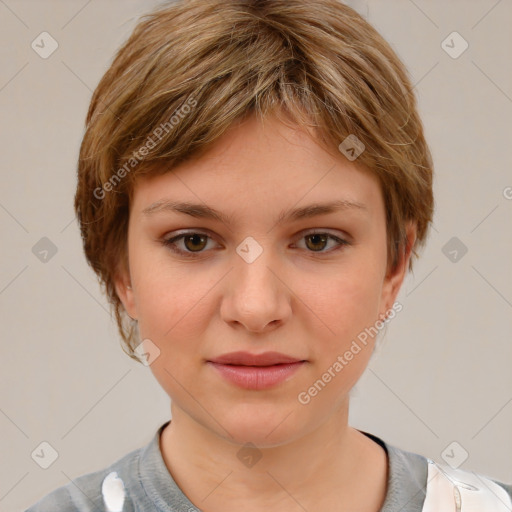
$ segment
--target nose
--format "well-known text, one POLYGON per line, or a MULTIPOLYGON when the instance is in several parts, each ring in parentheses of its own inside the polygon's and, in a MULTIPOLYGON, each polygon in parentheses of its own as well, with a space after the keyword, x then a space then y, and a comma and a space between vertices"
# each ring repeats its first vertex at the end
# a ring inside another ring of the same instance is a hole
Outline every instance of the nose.
POLYGON ((263 333, 272 331, 287 321, 291 314, 291 302, 292 294, 281 266, 273 255, 271 248, 265 248, 257 258, 253 261, 243 255, 236 254, 234 260, 234 268, 229 274, 229 278, 226 282, 221 308, 221 315, 224 321, 235 327, 243 326, 248 332, 263 333))

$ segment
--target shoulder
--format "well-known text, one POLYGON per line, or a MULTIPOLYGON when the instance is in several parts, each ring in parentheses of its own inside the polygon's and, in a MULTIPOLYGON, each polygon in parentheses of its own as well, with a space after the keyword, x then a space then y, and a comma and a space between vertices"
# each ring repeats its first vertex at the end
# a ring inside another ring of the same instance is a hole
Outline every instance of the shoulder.
POLYGON ((466 511, 477 510, 486 510, 486 512, 510 512, 512 508, 512 484, 502 482, 487 475, 459 468, 454 468, 446 464, 438 463, 424 456, 395 447, 388 444, 386 446, 389 451, 390 461, 393 467, 395 488, 402 488, 395 494, 402 495, 404 484, 423 491, 414 509, 424 512, 438 512, 441 503, 452 504, 456 510, 466 511), (395 484, 400 480, 400 486, 395 484))
POLYGON ((433 512, 439 509, 439 503, 449 503, 455 506, 457 510, 465 511, 482 510, 489 512, 507 512, 512 510, 512 486, 491 478, 489 476, 458 468, 454 468, 448 465, 437 463, 428 459, 428 480, 424 508, 424 512, 433 512))
POLYGON ((450 509, 470 512, 474 510, 490 512, 510 512, 512 508, 512 485, 500 481, 485 475, 461 469, 455 469, 447 465, 437 463, 422 455, 402 449, 387 443, 372 434, 364 433, 384 447, 388 455, 389 463, 389 473, 387 494, 381 512, 394 512, 398 510, 408 510, 408 512, 438 512, 443 509, 442 504, 450 509))
POLYGON ((125 500, 124 485, 137 483, 138 467, 139 458, 143 447, 132 451, 105 468, 79 476, 67 484, 59 487, 43 497, 24 512, 107 512, 115 509, 115 504, 125 500), (110 508, 106 508, 105 499, 109 504, 110 508))

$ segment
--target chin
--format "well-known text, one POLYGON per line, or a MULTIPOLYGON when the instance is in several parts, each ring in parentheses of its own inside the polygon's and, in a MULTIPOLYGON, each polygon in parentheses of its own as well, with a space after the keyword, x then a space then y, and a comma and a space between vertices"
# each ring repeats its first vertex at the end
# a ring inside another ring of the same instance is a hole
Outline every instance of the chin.
POLYGON ((286 444, 306 434, 308 429, 306 418, 300 416, 301 410, 293 404, 288 407, 280 406, 274 403, 266 405, 243 404, 239 407, 233 408, 221 415, 223 427, 230 433, 231 437, 217 425, 215 429, 230 442, 243 445, 250 442, 261 448, 278 446, 286 444))

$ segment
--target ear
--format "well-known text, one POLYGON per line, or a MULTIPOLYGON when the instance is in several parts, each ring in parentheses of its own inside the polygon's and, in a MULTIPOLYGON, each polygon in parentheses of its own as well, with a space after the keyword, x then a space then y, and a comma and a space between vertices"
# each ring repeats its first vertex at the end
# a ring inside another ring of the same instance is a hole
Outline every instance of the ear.
POLYGON ((114 279, 114 281, 116 292, 124 307, 129 316, 133 319, 137 319, 136 305, 129 272, 125 265, 121 265, 114 279))
POLYGON ((406 226, 406 245, 402 246, 398 255, 396 264, 395 266, 389 265, 384 279, 382 291, 381 302, 380 318, 384 319, 387 311, 391 309, 397 297, 408 269, 413 247, 416 239, 417 227, 415 223, 409 222, 406 226))

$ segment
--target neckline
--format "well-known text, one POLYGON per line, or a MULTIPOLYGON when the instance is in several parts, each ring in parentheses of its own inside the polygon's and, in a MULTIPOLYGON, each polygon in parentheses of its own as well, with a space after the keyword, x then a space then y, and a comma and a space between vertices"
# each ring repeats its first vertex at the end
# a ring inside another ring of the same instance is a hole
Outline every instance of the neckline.
MULTIPOLYGON (((395 508, 397 497, 405 500, 404 506, 409 503, 417 503, 422 490, 422 503, 424 499, 427 463, 424 457, 416 454, 412 454, 388 444, 380 438, 372 434, 358 429, 363 434, 378 444, 385 450, 387 458, 387 482, 385 499, 379 512, 393 512, 395 508), (407 465, 409 461, 409 455, 417 456, 415 476, 411 474, 407 465)), ((141 450, 138 466, 140 482, 147 496, 160 512, 173 512, 192 507, 197 510, 174 480, 165 463, 160 447, 160 437, 163 430, 172 420, 168 420, 158 428, 152 440, 141 450)))

